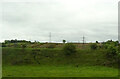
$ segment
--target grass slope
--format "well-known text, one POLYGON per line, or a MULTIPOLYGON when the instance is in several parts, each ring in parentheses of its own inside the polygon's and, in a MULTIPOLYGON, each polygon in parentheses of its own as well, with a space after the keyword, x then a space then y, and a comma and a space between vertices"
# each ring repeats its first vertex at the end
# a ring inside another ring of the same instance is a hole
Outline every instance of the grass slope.
MULTIPOLYGON (((3 69, 3 77, 116 77, 118 74, 118 69, 116 68, 112 68, 114 67, 114 63, 113 66, 111 63, 111 67, 104 66, 105 62, 107 64, 108 61, 105 56, 106 50, 94 50, 86 49, 88 50, 82 49, 77 49, 77 50, 76 54, 69 56, 65 56, 63 51, 59 48, 50 49, 48 48, 37 48, 37 51, 35 52, 32 50, 36 50, 36 48, 24 48, 26 49, 18 48, 9 48, 5 47, 7 48, 3 48, 3 69), (34 60, 34 56, 36 54, 35 58, 34 60)), ((109 64, 108 66, 110 66, 109 64)))
POLYGON ((46 49, 42 48, 38 50, 40 51, 34 52, 32 51, 35 49, 31 48, 27 48, 23 50, 24 49, 18 48, 3 48, 3 65, 27 65, 25 64, 29 65, 28 64, 49 65, 67 65, 65 64, 70 65, 68 64, 73 65, 81 65, 79 66, 84 65, 103 65, 105 61, 106 63, 107 61, 107 59, 105 57, 106 50, 86 50, 78 49, 76 54, 69 56, 65 56, 63 51, 60 49, 46 49), (34 58, 34 54, 36 54, 35 59, 34 58))

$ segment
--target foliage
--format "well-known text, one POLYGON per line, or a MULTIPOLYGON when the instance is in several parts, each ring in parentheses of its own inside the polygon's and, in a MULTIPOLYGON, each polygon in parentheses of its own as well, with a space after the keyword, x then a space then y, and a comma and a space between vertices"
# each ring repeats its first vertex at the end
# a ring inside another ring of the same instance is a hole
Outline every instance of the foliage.
POLYGON ((107 44, 105 44, 103 43, 101 48, 103 49, 107 49, 109 45, 107 44))
POLYGON ((23 49, 27 47, 26 44, 22 44, 22 47, 23 49))
POLYGON ((99 43, 97 40, 96 43, 99 43))
MULTIPOLYGON (((66 43, 68 44, 56 43, 38 43, 38 42, 35 44, 25 43, 7 43, 9 44, 3 43, 5 46, 3 48, 3 52, 6 52, 4 53, 3 54, 3 62, 6 63, 11 63, 13 60, 13 64, 21 64, 25 63, 25 64, 29 63, 32 64, 36 64, 36 62, 39 62, 41 65, 46 64, 55 64, 55 62, 58 66, 58 63, 63 65, 67 63, 68 64, 73 64, 73 63, 77 65, 80 64, 86 64, 86 63, 90 65, 103 65, 104 63, 108 64, 107 61, 109 62, 118 61, 116 60, 120 55, 120 49, 118 45, 120 43, 117 41, 110 41, 112 40, 102 43, 88 43, 84 44, 85 46, 84 50, 82 47, 82 43, 78 44, 72 43, 74 44, 66 43), (39 52, 39 50, 37 51, 35 50, 33 56, 33 49, 41 49, 39 52), (71 55, 74 54, 76 51, 76 45, 77 47, 77 52, 75 55, 71 55), (18 48, 18 46, 16 45, 20 45, 20 48, 18 48), (61 50, 62 46, 64 48, 61 50), (50 48, 54 48, 55 49, 50 49, 50 48), (97 49, 98 49, 99 47, 99 50, 94 50, 97 49), (34 48, 31 47, 34 46, 34 48), (91 59, 91 61, 88 60, 91 59), (23 53, 25 54, 20 54, 23 53), (119 52, 118 50, 119 48, 119 52), (90 48, 92 49, 89 49, 90 48), (14 60, 15 59, 17 60, 14 60), (7 61, 4 61, 5 60, 7 61)), ((108 63, 112 65, 114 63, 108 63)))
POLYGON ((93 49, 94 50, 98 48, 98 47, 96 43, 92 43, 90 46, 92 50, 93 49))
POLYGON ((65 41, 67 40, 63 40, 63 43, 67 42, 65 41))
POLYGON ((20 44, 16 43, 14 43, 14 47, 16 48, 20 48, 22 46, 20 44))
POLYGON ((16 39, 14 40, 5 40, 6 45, 8 43, 31 43, 31 41, 22 40, 18 40, 16 39))
POLYGON ((117 57, 117 48, 111 45, 109 45, 108 49, 106 50, 108 50, 106 54, 106 57, 111 60, 118 58, 117 57))
POLYGON ((7 47, 5 43, 2 43, 2 47, 7 47))
MULTIPOLYGON (((91 65, 103 65, 103 63, 108 61, 105 57, 105 55, 107 51, 108 50, 103 49, 95 50, 95 51, 88 49, 90 50, 82 49, 77 49, 77 53, 73 54, 69 55, 71 56, 65 55, 65 53, 62 49, 58 48, 57 49, 41 48, 28 48, 24 49, 24 52, 22 48, 11 48, 5 47, 2 49, 3 53, 3 61, 2 61, 4 65, 10 65, 8 64, 13 65, 11 64, 16 65, 39 65, 37 64, 42 65, 56 65, 54 66, 61 65, 67 65, 69 64, 74 66, 91 65)), ((113 64, 112 65, 113 67, 113 64)))
POLYGON ((118 46, 119 44, 119 42, 117 41, 108 40, 108 41, 103 43, 104 47, 106 45, 107 48, 109 45, 115 46, 118 46))
POLYGON ((70 55, 76 53, 76 49, 75 45, 71 44, 72 43, 68 43, 64 45, 66 46, 63 47, 63 52, 64 50, 65 55, 70 55))

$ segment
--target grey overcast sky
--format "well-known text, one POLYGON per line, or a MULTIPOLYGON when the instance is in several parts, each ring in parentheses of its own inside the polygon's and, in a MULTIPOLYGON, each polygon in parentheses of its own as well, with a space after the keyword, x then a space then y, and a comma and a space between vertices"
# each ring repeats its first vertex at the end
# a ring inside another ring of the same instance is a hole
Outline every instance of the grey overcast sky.
POLYGON ((68 41, 77 41, 82 42, 82 38, 83 34, 86 38, 86 42, 93 42, 97 40, 100 41, 105 41, 109 39, 117 40, 118 38, 118 0, 3 0, 0 5, 2 8, 0 11, 2 14, 0 17, 1 18, 0 23, 0 30, 1 28, 0 37, 1 35, 0 41, 2 41, 12 39, 22 39, 34 41, 34 40, 39 41, 49 41, 49 34, 51 31, 52 37, 52 41, 60 42, 64 39, 68 41))

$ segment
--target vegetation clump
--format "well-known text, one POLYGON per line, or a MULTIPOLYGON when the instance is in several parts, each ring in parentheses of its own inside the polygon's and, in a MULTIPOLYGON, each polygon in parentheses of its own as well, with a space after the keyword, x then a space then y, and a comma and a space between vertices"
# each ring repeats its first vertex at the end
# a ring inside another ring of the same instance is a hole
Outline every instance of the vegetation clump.
POLYGON ((98 47, 96 43, 94 43, 90 45, 90 48, 94 50, 96 50, 98 47))
POLYGON ((76 46, 70 43, 68 43, 64 45, 63 50, 65 55, 71 55, 75 53, 76 53, 76 46))
POLYGON ((2 43, 2 47, 7 47, 5 43, 2 43))
POLYGON ((117 50, 114 46, 110 45, 107 50, 106 56, 107 58, 112 60, 115 59, 116 59, 117 55, 117 50))
POLYGON ((82 43, 66 43, 66 40, 63 41, 63 43, 45 43, 33 42, 29 43, 25 41, 25 42, 17 40, 17 42, 15 42, 16 40, 15 41, 11 40, 12 41, 7 41, 2 43, 3 55, 3 61, 6 65, 9 61, 10 64, 42 64, 40 65, 47 64, 55 64, 53 63, 62 64, 76 64, 76 68, 77 67, 81 64, 85 64, 89 62, 90 65, 101 65, 105 64, 105 66, 111 66, 115 64, 117 64, 118 60, 120 63, 120 45, 118 41, 115 41, 109 40, 105 42, 100 42, 96 41, 96 43, 86 43, 83 45, 82 43), (50 62, 55 61, 52 63, 50 62), (95 60, 97 62, 94 62, 95 60), (91 59, 90 61, 88 60, 91 59), (93 62, 91 62, 92 60, 93 62), (84 49, 83 47, 84 46, 84 49), (17 60, 14 60, 15 59, 17 60))
POLYGON ((23 49, 27 47, 26 44, 22 44, 22 47, 23 49))

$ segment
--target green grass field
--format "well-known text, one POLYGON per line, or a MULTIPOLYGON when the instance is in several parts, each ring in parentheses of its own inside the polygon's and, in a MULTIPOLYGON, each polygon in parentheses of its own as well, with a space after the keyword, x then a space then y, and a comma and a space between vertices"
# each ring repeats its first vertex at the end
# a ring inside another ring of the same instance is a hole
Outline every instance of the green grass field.
POLYGON ((117 77, 118 73, 118 69, 114 68, 99 66, 81 66, 77 67, 71 66, 30 66, 24 65, 26 66, 3 66, 3 77, 117 77))

